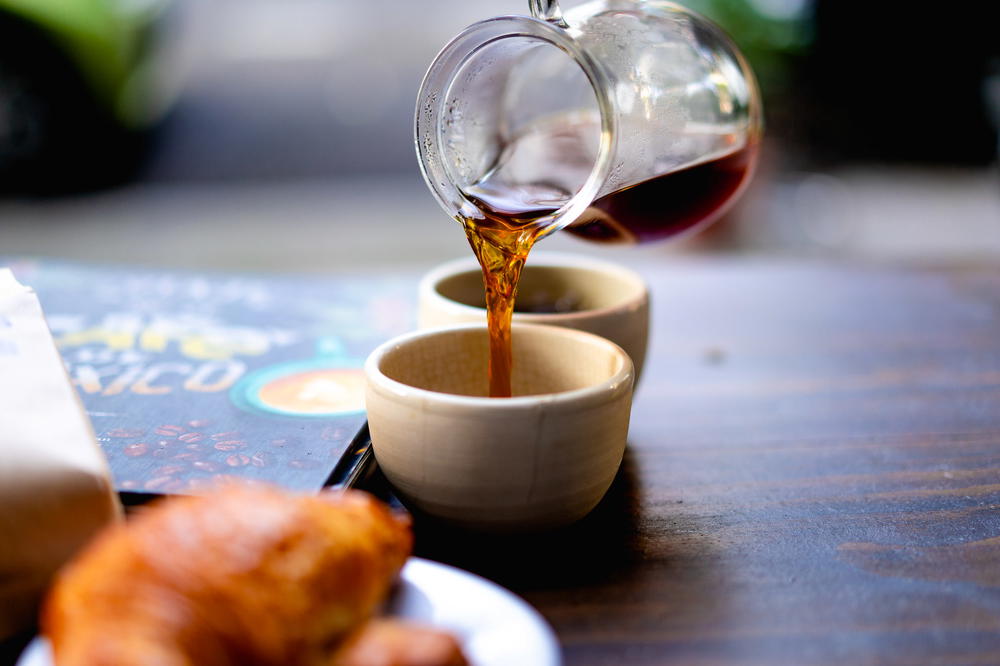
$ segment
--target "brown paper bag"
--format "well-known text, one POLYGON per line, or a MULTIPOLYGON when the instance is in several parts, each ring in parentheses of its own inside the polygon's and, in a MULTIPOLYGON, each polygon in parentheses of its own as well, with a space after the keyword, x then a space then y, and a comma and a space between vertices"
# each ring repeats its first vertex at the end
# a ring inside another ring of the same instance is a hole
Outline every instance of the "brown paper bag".
POLYGON ((107 463, 97 444, 88 419, 66 373, 34 292, 18 283, 9 269, 0 268, 0 640, 29 626, 35 620, 38 604, 54 572, 66 561, 103 525, 120 517, 121 509, 111 483, 107 463))

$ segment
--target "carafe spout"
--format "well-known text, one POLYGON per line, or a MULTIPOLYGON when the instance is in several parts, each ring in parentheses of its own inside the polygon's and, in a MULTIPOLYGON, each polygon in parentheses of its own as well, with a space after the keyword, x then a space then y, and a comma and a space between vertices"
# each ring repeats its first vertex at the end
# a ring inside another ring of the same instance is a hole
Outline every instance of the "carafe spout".
POLYGON ((568 26, 564 19, 558 0, 529 0, 532 16, 545 20, 562 28, 567 28, 568 26))

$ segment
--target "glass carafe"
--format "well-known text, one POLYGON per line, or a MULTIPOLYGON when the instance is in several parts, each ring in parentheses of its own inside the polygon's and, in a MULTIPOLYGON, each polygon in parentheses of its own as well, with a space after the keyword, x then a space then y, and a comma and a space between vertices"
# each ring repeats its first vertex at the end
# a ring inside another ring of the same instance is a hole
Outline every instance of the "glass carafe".
POLYGON ((740 193, 752 174, 761 132, 761 107, 754 75, 733 43, 716 25, 677 4, 652 0, 595 0, 562 12, 556 1, 531 0, 532 16, 501 16, 472 24, 445 46, 428 69, 419 93, 416 114, 416 146, 424 179, 445 211, 460 221, 481 219, 490 210, 539 228, 541 237, 562 227, 591 240, 638 242, 668 238, 700 227, 717 217, 740 193))

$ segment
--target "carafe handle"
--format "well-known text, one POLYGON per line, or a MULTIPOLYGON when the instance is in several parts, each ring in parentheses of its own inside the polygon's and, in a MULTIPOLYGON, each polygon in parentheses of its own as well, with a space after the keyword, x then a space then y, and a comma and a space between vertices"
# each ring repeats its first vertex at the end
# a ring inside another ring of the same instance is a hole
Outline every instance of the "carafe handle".
POLYGON ((562 28, 569 27, 565 21, 558 0, 529 0, 532 16, 549 22, 562 28))

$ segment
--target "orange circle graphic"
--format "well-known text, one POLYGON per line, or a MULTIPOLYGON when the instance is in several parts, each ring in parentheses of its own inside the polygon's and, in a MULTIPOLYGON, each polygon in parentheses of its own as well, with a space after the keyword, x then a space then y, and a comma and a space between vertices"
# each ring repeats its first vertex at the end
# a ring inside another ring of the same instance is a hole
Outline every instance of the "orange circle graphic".
POLYGON ((323 414, 341 412, 358 411, 364 409, 365 376, 361 369, 320 369, 295 373, 269 381, 260 389, 257 398, 266 406, 289 413, 308 414, 323 414))

